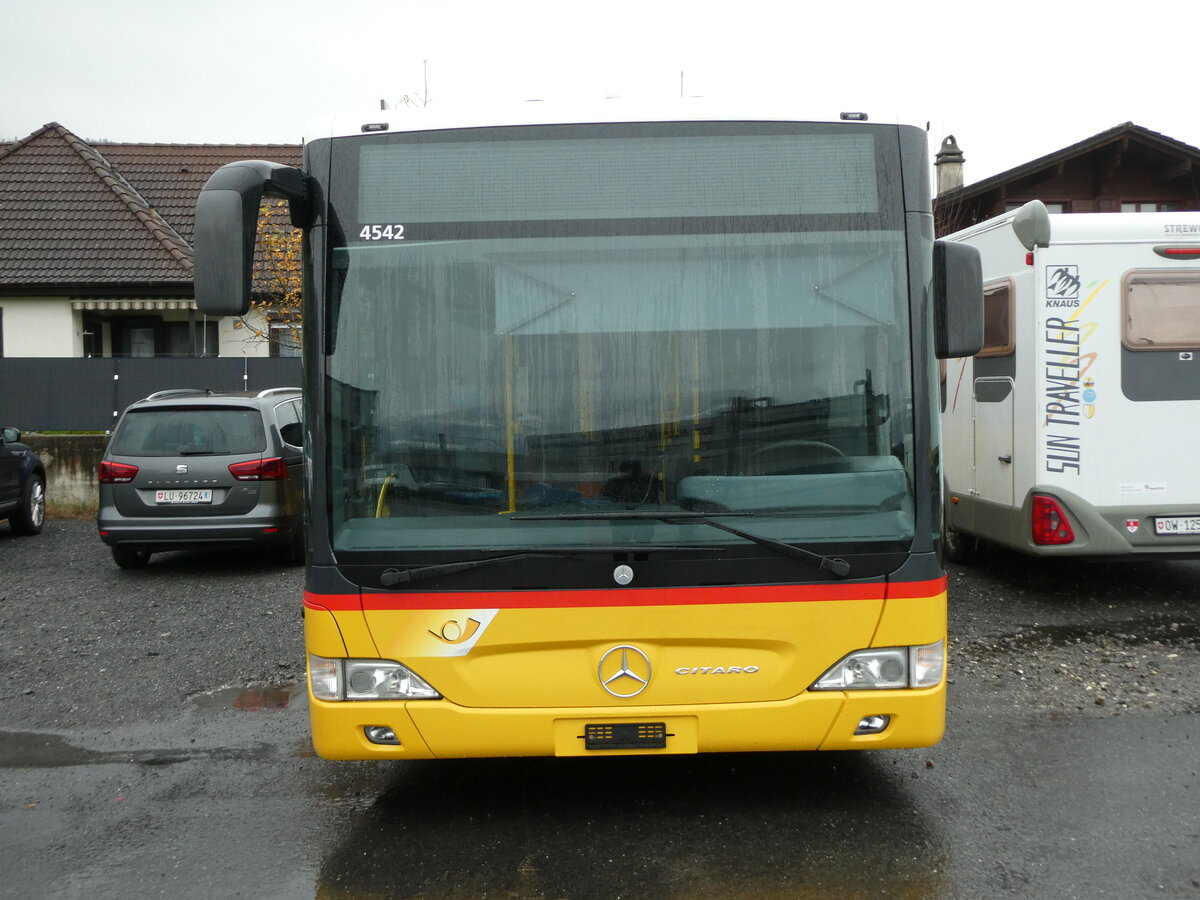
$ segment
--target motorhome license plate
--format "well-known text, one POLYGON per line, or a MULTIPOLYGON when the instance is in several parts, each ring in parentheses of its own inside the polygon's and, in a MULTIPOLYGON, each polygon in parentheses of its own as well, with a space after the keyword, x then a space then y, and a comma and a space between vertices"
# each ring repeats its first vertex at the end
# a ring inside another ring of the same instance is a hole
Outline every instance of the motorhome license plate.
POLYGON ((1177 516, 1173 517, 1155 517, 1155 534, 1160 535, 1200 535, 1200 516, 1177 516))
POLYGON ((191 490, 156 490, 155 499, 157 504, 200 504, 212 502, 212 489, 193 489, 191 490))

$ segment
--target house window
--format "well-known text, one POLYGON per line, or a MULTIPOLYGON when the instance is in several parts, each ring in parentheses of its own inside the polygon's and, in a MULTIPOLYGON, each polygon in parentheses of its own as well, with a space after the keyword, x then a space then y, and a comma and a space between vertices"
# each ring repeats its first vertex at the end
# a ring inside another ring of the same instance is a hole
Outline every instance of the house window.
POLYGON ((155 328, 148 326, 137 326, 125 330, 124 337, 128 356, 142 358, 155 356, 155 328))
MULTIPOLYGON (((1067 202, 1057 202, 1043 201, 1046 207, 1048 212, 1054 214, 1061 214, 1067 212, 1067 202)), ((1005 206, 1005 212, 1012 212, 1017 210, 1030 201, 1008 201, 1005 206)))
POLYGON ((269 353, 271 357, 298 357, 302 355, 301 350, 302 326, 288 323, 271 323, 270 328, 269 353))
POLYGON ((82 330, 82 345, 83 353, 86 358, 103 357, 104 333, 104 323, 102 317, 94 313, 85 313, 81 318, 82 330))
POLYGON ((984 286, 984 344, 977 356, 984 357, 1013 355, 1015 347, 1013 333, 1013 285, 1010 279, 1005 280, 984 286))
POLYGON ((157 356, 184 357, 217 356, 217 327, 215 322, 208 323, 181 321, 165 322, 158 318, 150 317, 116 318, 111 319, 113 349, 114 355, 130 357, 152 357, 157 356))
POLYGON ((217 327, 215 322, 207 323, 172 322, 165 324, 166 354, 173 357, 200 356, 217 356, 217 327))
POLYGON ((1122 337, 1123 345, 1133 351, 1191 350, 1200 348, 1200 272, 1159 272, 1133 271, 1124 276, 1122 295, 1124 327, 1122 337))
POLYGON ((1179 210, 1179 204, 1176 202, 1138 202, 1122 202, 1120 206, 1120 212, 1170 212, 1179 210))

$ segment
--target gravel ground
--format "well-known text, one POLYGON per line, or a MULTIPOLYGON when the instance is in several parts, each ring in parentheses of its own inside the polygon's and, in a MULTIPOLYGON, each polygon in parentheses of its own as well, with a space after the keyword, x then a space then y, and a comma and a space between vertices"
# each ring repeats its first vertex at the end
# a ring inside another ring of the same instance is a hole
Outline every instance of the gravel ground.
MULTIPOLYGON (((91 522, 50 520, 41 536, 19 539, 0 526, 0 727, 23 730, 62 729, 127 724, 185 706, 190 698, 232 687, 297 684, 304 676, 300 614, 303 571, 253 553, 172 553, 156 556, 144 571, 117 569, 91 522)), ((1052 716, 1193 715, 1200 713, 1200 561, 1104 565, 1036 560, 998 554, 979 567, 950 569, 950 620, 951 712, 1020 707, 1052 716)))
POLYGON ((188 697, 228 687, 259 683, 283 685, 296 682, 304 675, 301 605, 304 569, 253 553, 165 553, 154 557, 146 570, 119 570, 91 521, 49 520, 41 536, 14 537, 0 524, 0 726, 25 730, 78 728, 125 724, 183 706, 188 697))
POLYGON ((1171 561, 1136 563, 1097 563, 1032 559, 996 551, 981 566, 950 568, 950 666, 955 689, 970 691, 978 702, 1022 707, 1054 716, 1171 715, 1200 714, 1200 561, 1171 561))

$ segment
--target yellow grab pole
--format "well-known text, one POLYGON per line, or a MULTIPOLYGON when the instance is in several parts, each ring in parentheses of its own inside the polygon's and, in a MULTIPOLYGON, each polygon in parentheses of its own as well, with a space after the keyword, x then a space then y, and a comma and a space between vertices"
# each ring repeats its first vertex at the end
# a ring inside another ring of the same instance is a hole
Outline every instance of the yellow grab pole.
POLYGON ((507 483, 508 508, 500 514, 516 513, 517 491, 515 477, 515 437, 516 429, 513 386, 512 382, 515 365, 515 351, 511 336, 505 335, 503 340, 505 377, 504 382, 506 427, 507 483))

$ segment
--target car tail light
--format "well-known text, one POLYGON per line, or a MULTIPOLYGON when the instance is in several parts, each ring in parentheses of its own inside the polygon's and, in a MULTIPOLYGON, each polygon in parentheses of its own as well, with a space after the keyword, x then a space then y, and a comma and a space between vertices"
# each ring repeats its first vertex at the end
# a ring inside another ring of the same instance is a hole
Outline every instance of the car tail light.
POLYGON ((104 460, 99 464, 98 479, 101 484, 127 483, 132 481, 139 471, 139 466, 104 460))
POLYGON ((288 478, 288 469, 284 459, 277 457, 232 464, 228 468, 232 475, 238 480, 245 481, 278 480, 288 478))
POLYGON ((1032 535, 1034 543, 1040 545, 1066 544, 1075 541, 1073 530, 1062 509, 1053 497, 1042 495, 1035 495, 1032 499, 1032 535))

